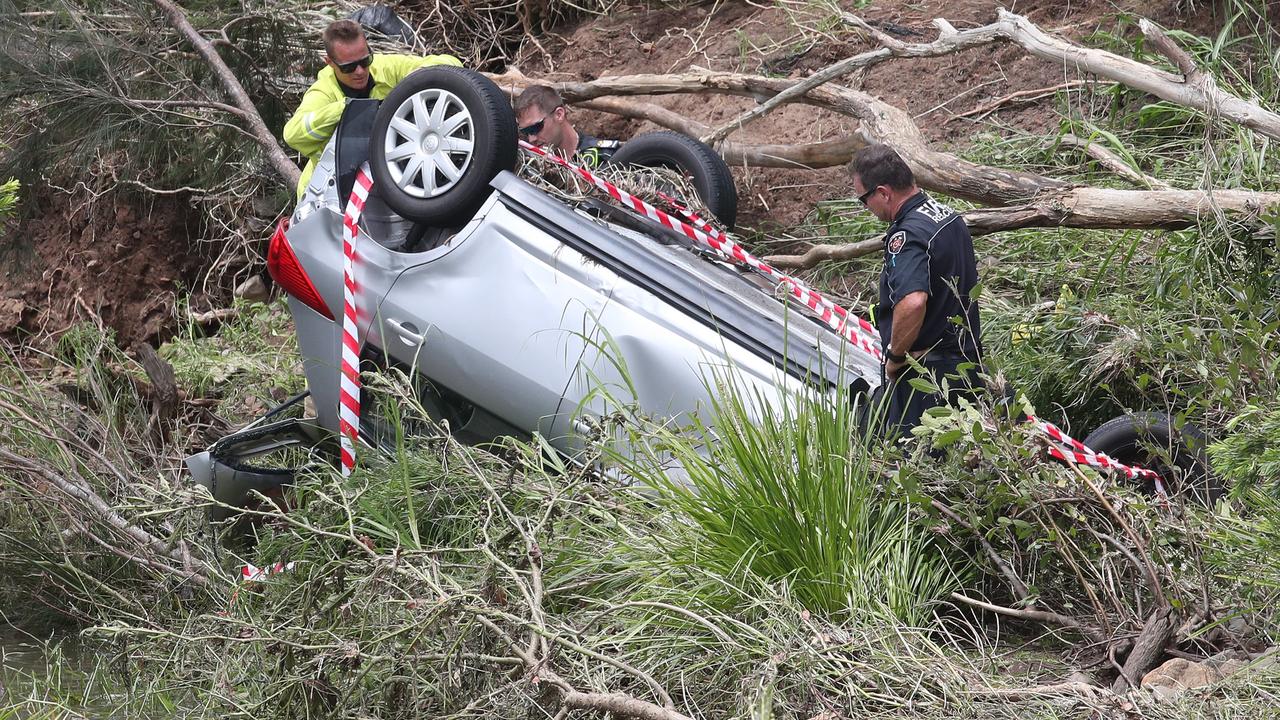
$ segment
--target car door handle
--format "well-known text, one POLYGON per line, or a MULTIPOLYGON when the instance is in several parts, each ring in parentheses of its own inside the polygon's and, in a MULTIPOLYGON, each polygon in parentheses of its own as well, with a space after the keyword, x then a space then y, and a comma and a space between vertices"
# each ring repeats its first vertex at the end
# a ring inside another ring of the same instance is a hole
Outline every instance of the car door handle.
POLYGON ((385 322, 401 340, 405 344, 412 347, 421 346, 425 340, 424 335, 419 332, 416 326, 409 322, 404 322, 393 319, 387 319, 385 322))

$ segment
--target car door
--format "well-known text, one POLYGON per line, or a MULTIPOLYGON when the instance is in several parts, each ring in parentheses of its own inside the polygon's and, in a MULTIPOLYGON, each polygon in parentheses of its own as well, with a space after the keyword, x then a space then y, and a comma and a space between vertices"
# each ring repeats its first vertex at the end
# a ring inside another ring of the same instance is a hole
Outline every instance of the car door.
POLYGON ((442 246, 420 256, 423 261, 406 268, 393 282, 373 317, 370 340, 398 364, 426 376, 435 385, 524 432, 552 433, 558 415, 566 411, 562 398, 589 341, 594 318, 600 314, 609 291, 608 280, 592 274, 578 254, 492 199, 471 223, 442 246))

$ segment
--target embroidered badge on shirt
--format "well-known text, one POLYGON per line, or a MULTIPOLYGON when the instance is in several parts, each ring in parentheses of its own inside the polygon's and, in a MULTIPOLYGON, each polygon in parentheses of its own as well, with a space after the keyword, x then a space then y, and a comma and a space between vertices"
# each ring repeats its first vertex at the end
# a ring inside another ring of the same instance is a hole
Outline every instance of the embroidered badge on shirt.
POLYGON ((890 237, 887 244, 887 252, 892 255, 898 254, 904 248, 907 237, 905 231, 899 231, 890 237))

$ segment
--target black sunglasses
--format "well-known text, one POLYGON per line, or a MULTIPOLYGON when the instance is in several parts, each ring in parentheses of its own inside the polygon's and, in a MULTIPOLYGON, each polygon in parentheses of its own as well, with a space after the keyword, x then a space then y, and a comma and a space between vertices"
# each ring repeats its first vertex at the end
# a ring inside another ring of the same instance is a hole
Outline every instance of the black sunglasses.
POLYGON ((865 206, 869 197, 881 186, 877 186, 868 190, 857 198, 859 202, 865 206))
POLYGON ((523 137, 530 137, 539 133, 544 129, 546 118, 544 115, 544 118, 527 126, 519 128, 519 134, 523 137))
POLYGON ((345 74, 351 73, 358 67, 366 68, 370 66, 372 61, 372 52, 364 57, 347 63, 335 63, 336 68, 341 72, 345 74))

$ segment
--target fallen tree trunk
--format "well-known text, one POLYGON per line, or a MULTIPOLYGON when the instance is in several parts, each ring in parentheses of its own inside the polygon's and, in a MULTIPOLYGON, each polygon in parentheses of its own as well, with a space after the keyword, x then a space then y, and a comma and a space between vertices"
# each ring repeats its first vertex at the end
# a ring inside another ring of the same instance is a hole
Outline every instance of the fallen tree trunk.
POLYGON ((1127 190, 1081 187, 1038 195, 1032 202, 1018 206, 969 210, 963 214, 974 235, 1028 227, 1065 227, 1099 229, 1180 229, 1194 226, 1201 221, 1221 213, 1228 213, 1244 221, 1256 220, 1269 208, 1280 206, 1280 194, 1242 190, 1193 191, 1189 190, 1127 190))
MULTIPOLYGON (((1082 187, 1044 193, 1029 203, 1017 206, 972 209, 961 213, 974 236, 1017 229, 1059 227, 1089 229, 1184 229, 1225 212, 1242 223, 1258 220, 1268 209, 1280 207, 1280 194, 1237 190, 1200 191, 1178 190, 1126 190, 1082 187)), ((878 253, 884 245, 880 238, 848 243, 815 245, 800 254, 766 256, 765 261, 780 268, 807 269, 829 261, 847 260, 878 253)))

